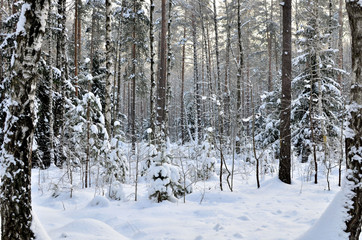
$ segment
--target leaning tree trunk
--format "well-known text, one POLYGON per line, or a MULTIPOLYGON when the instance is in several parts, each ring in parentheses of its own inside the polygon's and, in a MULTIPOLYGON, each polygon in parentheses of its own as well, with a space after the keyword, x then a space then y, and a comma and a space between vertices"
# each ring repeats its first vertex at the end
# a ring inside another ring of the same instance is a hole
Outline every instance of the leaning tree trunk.
POLYGON ((25 19, 24 25, 19 21, 16 34, 16 41, 17 47, 13 53, 15 59, 9 72, 9 77, 11 81, 11 86, 7 101, 5 127, 5 140, 2 146, 0 158, 1 166, 1 193, 0 197, 1 209, 1 236, 3 240, 10 239, 25 240, 34 239, 34 234, 31 229, 32 217, 31 194, 31 166, 32 144, 35 126, 34 122, 35 114, 34 106, 35 94, 38 81, 37 70, 36 66, 39 59, 49 7, 49 0, 25 0, 20 15, 21 19, 25 19))
POLYGON ((352 68, 356 78, 352 81, 351 92, 350 114, 349 125, 349 129, 352 133, 346 142, 347 146, 347 166, 349 170, 347 173, 347 185, 346 183, 348 200, 347 206, 348 210, 348 218, 346 221, 346 232, 350 234, 349 239, 352 240, 358 240, 361 232, 362 222, 362 188, 361 184, 362 178, 362 109, 362 27, 362 6, 361 1, 354 1, 350 0, 345 2, 348 14, 352 37, 352 68))
POLYGON ((291 0, 285 0, 283 7, 283 43, 282 66, 282 91, 280 123, 280 135, 281 147, 280 154, 279 175, 279 179, 287 184, 291 184, 291 141, 290 118, 291 112, 290 108, 291 104, 291 68, 292 70, 291 58, 291 0))

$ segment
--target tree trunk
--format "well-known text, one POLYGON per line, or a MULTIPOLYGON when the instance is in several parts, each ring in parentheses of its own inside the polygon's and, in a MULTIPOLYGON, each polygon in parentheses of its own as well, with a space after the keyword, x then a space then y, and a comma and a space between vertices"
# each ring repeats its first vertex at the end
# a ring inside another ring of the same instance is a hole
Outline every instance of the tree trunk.
POLYGON ((0 158, 1 164, 1 193, 0 197, 1 215, 1 238, 4 240, 10 239, 25 240, 34 239, 35 237, 31 228, 32 220, 31 191, 31 169, 32 147, 35 124, 35 93, 38 81, 37 72, 37 65, 40 56, 46 21, 49 8, 49 1, 45 0, 25 0, 20 15, 25 18, 24 27, 22 31, 16 33, 16 40, 17 48, 13 50, 13 55, 15 60, 9 72, 16 73, 11 75, 11 87, 9 97, 9 104, 6 109, 5 136, 6 141, 2 145, 0 158))
POLYGON ((78 0, 75 0, 75 7, 74 26, 74 64, 75 68, 74 73, 75 80, 74 84, 75 88, 75 94, 77 98, 78 96, 78 26, 79 28, 78 21, 78 4, 79 6, 78 0))
POLYGON ((166 40, 167 27, 166 22, 167 24, 166 13, 166 0, 162 0, 161 6, 162 8, 161 30, 160 43, 160 57, 159 76, 158 83, 157 114, 157 123, 161 131, 161 136, 164 137, 164 130, 166 122, 165 121, 166 115, 165 111, 166 105, 166 92, 167 70, 167 61, 166 56, 167 58, 166 49, 167 49, 166 40))
MULTIPOLYGON (((132 94, 131 115, 131 134, 132 148, 133 154, 135 154, 136 144, 136 116, 136 17, 134 17, 132 37, 133 38, 132 51, 132 94)), ((133 11, 136 12, 136 6, 134 3, 134 7, 133 11)))
POLYGON ((156 85, 156 82, 154 78, 155 73, 154 70, 154 65, 155 61, 154 59, 155 55, 154 50, 154 34, 153 25, 154 27, 153 18, 155 5, 153 0, 151 0, 150 3, 150 28, 149 32, 150 36, 150 127, 152 131, 149 135, 150 139, 150 143, 153 143, 155 139, 155 127, 156 115, 154 106, 155 104, 155 98, 154 93, 156 85))
POLYGON ((349 239, 352 240, 358 240, 361 232, 362 222, 362 187, 361 189, 362 173, 362 122, 361 118, 362 112, 362 31, 362 4, 357 1, 346 1, 346 6, 348 14, 352 38, 352 68, 356 77, 352 80, 350 109, 349 130, 354 133, 346 140, 348 157, 347 162, 347 166, 350 171, 347 172, 347 181, 346 185, 347 189, 347 195, 349 199, 347 204, 349 217, 346 221, 346 232, 350 234, 349 239))
MULTIPOLYGON (((118 56, 118 68, 117 73, 118 71, 117 80, 117 93, 116 108, 115 119, 119 120, 118 119, 120 118, 121 108, 121 75, 122 77, 121 69, 122 63, 121 65, 122 51, 121 52, 122 43, 121 45, 122 41, 120 40, 119 39, 118 56)), ((122 97, 124 97, 123 95, 122 97)))
POLYGON ((196 127, 195 128, 195 135, 196 133, 195 139, 199 145, 201 142, 201 105, 199 79, 198 67, 197 48, 197 38, 196 34, 197 34, 196 22, 196 18, 194 14, 192 16, 192 26, 193 32, 192 30, 193 42, 193 52, 194 72, 194 92, 196 104, 196 114, 195 119, 196 117, 195 123, 196 127))
POLYGON ((240 1, 242 0, 238 0, 238 6, 237 4, 238 14, 238 27, 237 31, 238 35, 238 53, 237 76, 237 105, 236 103, 237 112, 236 116, 237 120, 237 132, 236 137, 237 135, 239 139, 240 140, 236 141, 236 152, 240 154, 241 140, 240 142, 241 133, 242 115, 242 95, 241 91, 242 91, 241 87, 242 83, 241 84, 242 78, 242 73, 244 65, 244 56, 242 44, 242 34, 241 27, 242 29, 241 18, 241 8, 240 1))
POLYGON ((272 75, 272 30, 273 12, 272 8, 273 4, 273 0, 271 3, 270 15, 270 19, 268 19, 268 13, 267 4, 265 4, 266 8, 267 29, 267 36, 268 54, 268 92, 270 92, 273 90, 272 79, 273 78, 272 75))
MULTIPOLYGON (((216 81, 217 87, 218 99, 222 99, 222 94, 220 78, 220 69, 219 52, 219 48, 218 41, 219 41, 218 37, 217 13, 216 0, 214 0, 213 3, 213 7, 214 13, 213 18, 214 22, 215 38, 215 47, 216 61, 217 75, 216 81)), ((219 133, 220 147, 220 151, 222 151, 222 147, 223 123, 223 116, 220 115, 222 114, 217 114, 217 115, 219 119, 219 128, 220 126, 219 133)), ((223 167, 223 161, 224 160, 220 159, 220 186, 221 192, 223 189, 222 183, 223 167)), ((221 104, 218 104, 217 111, 218 109, 218 113, 220 113, 220 108, 221 104)))
MULTIPOLYGON (((181 136, 182 144, 186 143, 185 142, 185 130, 184 107, 184 92, 185 66, 185 54, 186 46, 185 48, 186 42, 186 26, 184 26, 183 33, 183 38, 182 53, 181 80, 181 100, 180 98, 181 106, 181 136)), ((185 12, 185 21, 186 19, 186 10, 185 12)))
POLYGON ((60 83, 61 87, 61 94, 62 96, 60 106, 61 110, 60 111, 60 125, 59 123, 60 133, 59 150, 61 159, 57 159, 57 164, 60 165, 66 160, 67 153, 66 155, 64 148, 65 142, 64 126, 65 106, 64 108, 65 102, 65 90, 66 82, 69 78, 68 60, 66 56, 67 49, 66 46, 67 33, 66 28, 66 0, 58 0, 58 13, 61 18, 59 22, 59 27, 61 30, 59 37, 60 55, 59 69, 62 71, 60 83))
POLYGON ((230 63, 231 40, 231 23, 229 11, 229 5, 227 1, 227 0, 224 1, 225 7, 227 23, 226 30, 227 36, 225 54, 225 68, 224 66, 225 74, 225 78, 224 85, 225 83, 223 95, 224 107, 224 115, 225 115, 224 119, 224 123, 225 123, 225 119, 228 119, 229 124, 225 124, 225 135, 230 136, 230 122, 231 124, 230 115, 230 96, 229 91, 230 63))
POLYGON ((111 69, 112 71, 112 52, 111 31, 111 0, 106 0, 106 35, 105 39, 106 43, 106 78, 105 99, 105 127, 107 131, 109 139, 111 138, 112 131, 111 120, 112 122, 111 115, 111 103, 112 81, 112 77, 111 79, 112 74, 111 69))
MULTIPOLYGON (((203 50, 202 48, 203 56, 206 57, 202 59, 203 64, 206 65, 206 75, 207 81, 203 80, 202 82, 206 82, 207 86, 206 91, 207 89, 207 93, 206 95, 208 99, 210 99, 212 93, 213 87, 212 88, 211 67, 210 50, 208 42, 209 43, 210 41, 209 36, 210 35, 206 34, 208 27, 205 23, 204 14, 205 10, 204 9, 204 5, 200 2, 199 1, 200 16, 201 28, 202 32, 203 50)), ((208 116, 212 116, 212 104, 213 104, 210 100, 207 105, 208 109, 208 113, 206 113, 204 108, 204 119, 205 117, 205 112, 208 116)), ((209 124, 209 125, 214 126, 213 119, 214 118, 211 118, 209 124)), ((203 120, 206 121, 206 119, 203 120)))
POLYGON ((167 48, 166 53, 167 53, 166 74, 166 92, 165 111, 164 128, 163 132, 165 141, 168 138, 169 134, 169 118, 170 114, 169 113, 169 109, 171 98, 171 85, 170 81, 171 71, 171 61, 172 57, 171 46, 171 36, 172 36, 171 32, 172 14, 172 0, 168 0, 168 10, 167 31, 167 37, 166 44, 167 48))
POLYGON ((285 0, 283 7, 283 41, 282 64, 282 91, 280 123, 280 135, 281 147, 280 152, 279 175, 279 179, 285 183, 290 184, 291 182, 291 131, 290 127, 291 105, 291 72, 292 68, 291 59, 291 15, 292 9, 291 4, 291 0, 285 0))
MULTIPOLYGON (((343 0, 339 0, 339 4, 338 19, 339 29, 338 50, 338 65, 339 69, 343 69, 343 0)), ((340 150, 341 154, 339 161, 339 179, 338 186, 341 186, 342 172, 343 152, 343 126, 344 120, 342 116, 341 126, 341 130, 340 141, 341 146, 340 150)), ((343 91, 342 80, 342 74, 338 74, 338 82, 340 86, 340 90, 342 94, 343 91)), ((344 108, 345 107, 341 108, 344 109, 344 108)))
MULTIPOLYGON (((48 55, 49 76, 49 91, 48 95, 49 99, 48 111, 49 115, 49 160, 50 165, 54 165, 54 123, 53 102, 53 67, 52 42, 53 38, 52 35, 52 31, 48 31, 49 35, 48 50, 49 57, 48 55)), ((52 7, 50 5, 49 12, 49 16, 52 10, 52 7)), ((51 23, 49 20, 49 25, 51 25, 51 23)))

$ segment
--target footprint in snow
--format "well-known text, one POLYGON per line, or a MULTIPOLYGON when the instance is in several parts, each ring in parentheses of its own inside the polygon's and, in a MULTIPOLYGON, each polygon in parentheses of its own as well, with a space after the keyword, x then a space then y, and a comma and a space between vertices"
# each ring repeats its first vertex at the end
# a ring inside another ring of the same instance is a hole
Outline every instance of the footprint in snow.
POLYGON ((243 239, 244 238, 241 234, 237 233, 236 233, 232 236, 235 238, 239 239, 243 239))
POLYGON ((213 229, 218 232, 219 231, 223 229, 224 229, 220 224, 216 224, 213 229))
POLYGON ((249 221, 251 220, 247 217, 249 216, 242 216, 237 218, 240 220, 245 221, 249 221))
POLYGON ((274 215, 278 215, 282 213, 282 211, 280 210, 275 211, 277 212, 273 212, 274 215))

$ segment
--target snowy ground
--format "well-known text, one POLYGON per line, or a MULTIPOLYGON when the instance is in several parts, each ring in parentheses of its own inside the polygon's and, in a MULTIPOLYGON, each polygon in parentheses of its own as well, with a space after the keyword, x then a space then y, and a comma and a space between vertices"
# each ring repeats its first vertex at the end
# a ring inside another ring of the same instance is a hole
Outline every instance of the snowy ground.
POLYGON ((230 192, 224 183, 224 192, 220 191, 217 179, 205 182, 198 182, 194 187, 194 192, 186 197, 186 204, 182 199, 175 203, 168 202, 154 203, 148 199, 146 184, 139 184, 139 200, 134 202, 134 187, 130 185, 124 186, 126 199, 122 201, 114 201, 98 195, 95 198, 95 189, 76 189, 73 193, 73 197, 69 198, 69 192, 64 191, 56 198, 52 197, 48 182, 57 181, 55 177, 65 173, 55 168, 43 171, 33 170, 33 209, 36 215, 36 229, 39 239, 109 240, 130 239, 193 239, 197 240, 224 239, 245 239, 249 240, 258 239, 268 240, 274 239, 285 240, 296 239, 304 234, 303 240, 343 239, 346 237, 334 235, 342 228, 338 221, 338 210, 341 201, 338 193, 340 189, 337 185, 337 175, 332 176, 331 184, 332 190, 326 191, 326 182, 324 178, 320 179, 320 183, 316 185, 311 182, 306 182, 293 178, 293 185, 287 185, 280 182, 275 175, 263 177, 260 189, 257 190, 253 175, 246 177, 240 174, 235 177, 234 192, 230 192), (337 193, 336 198, 327 212, 317 221, 335 197, 337 193), (321 234, 329 230, 329 237, 321 234))

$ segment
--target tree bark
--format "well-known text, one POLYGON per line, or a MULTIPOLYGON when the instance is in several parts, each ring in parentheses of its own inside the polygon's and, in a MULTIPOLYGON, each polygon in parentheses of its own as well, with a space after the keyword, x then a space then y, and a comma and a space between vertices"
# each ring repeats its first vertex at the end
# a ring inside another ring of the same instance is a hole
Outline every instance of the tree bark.
POLYGON ((242 43, 242 34, 241 27, 242 29, 241 18, 241 6, 240 1, 242 0, 238 0, 237 8, 238 14, 238 22, 237 26, 238 26, 237 32, 238 36, 238 53, 237 76, 237 105, 236 103, 237 108, 237 112, 236 116, 237 120, 237 135, 239 139, 236 143, 236 152, 240 154, 241 140, 240 142, 241 133, 242 115, 242 108, 243 110, 242 101, 242 88, 241 90, 242 85, 241 80, 242 82, 242 73, 244 65, 244 55, 242 43))
MULTIPOLYGON (((184 91, 185 73, 185 63, 186 39, 186 26, 184 26, 183 33, 183 38, 182 53, 181 80, 181 100, 180 98, 181 106, 181 139, 183 145, 185 142, 185 130, 184 107, 184 91)), ((185 12, 185 21, 186 19, 186 10, 185 12)))
POLYGON ((167 70, 167 56, 166 51, 167 47, 166 42, 167 24, 166 13, 166 0, 162 0, 161 6, 162 10, 161 28, 160 45, 160 57, 159 76, 158 83, 157 114, 157 124, 162 132, 160 136, 164 136, 166 113, 166 92, 167 70))
POLYGON ((199 77, 198 68, 197 47, 197 38, 196 33, 197 35, 196 18, 194 14, 192 16, 192 26, 193 32, 192 30, 193 44, 193 52, 194 72, 194 92, 196 104, 196 108, 195 125, 196 125, 195 130, 195 135, 196 133, 195 139, 199 145, 201 141, 201 101, 200 97, 201 93, 200 94, 199 77))
POLYGON ((352 68, 354 72, 354 79, 352 80, 350 110, 349 128, 353 135, 346 140, 348 160, 347 158, 347 166, 349 170, 347 173, 347 181, 346 186, 350 191, 347 195, 351 203, 353 204, 347 203, 349 217, 346 221, 346 232, 350 234, 349 239, 352 240, 358 240, 361 232, 362 222, 362 186, 361 188, 362 175, 362 121, 361 117, 362 113, 362 27, 362 5, 360 2, 351 0, 346 2, 346 6, 348 14, 352 38, 352 68))
POLYGON ((156 85, 156 82, 154 76, 155 75, 154 68, 155 59, 154 61, 155 54, 154 49, 154 33, 153 26, 154 28, 153 18, 155 5, 153 0, 151 0, 150 3, 150 28, 149 32, 150 36, 150 127, 152 131, 149 135, 151 144, 155 139, 155 127, 156 115, 154 106, 155 104, 155 98, 154 93, 156 85))
MULTIPOLYGON (((343 70, 343 0, 339 0, 339 5, 338 18, 339 28, 338 53, 338 67, 343 70)), ((342 116, 341 129, 341 135, 340 139, 341 149, 340 148, 341 156, 339 162, 339 179, 338 186, 341 186, 342 172, 343 152, 343 126, 344 120, 342 116)), ((340 89, 341 93, 343 92, 342 79, 342 74, 338 74, 338 82, 340 85, 340 89)))
POLYGON ((1 215, 1 238, 5 240, 8 239, 27 240, 36 238, 31 228, 32 218, 31 193, 31 169, 32 147, 35 124, 35 95, 37 84, 39 80, 37 76, 37 64, 39 60, 41 51, 41 46, 45 30, 46 20, 48 16, 49 4, 49 0, 25 0, 21 11, 20 16, 26 18, 22 29, 16 36, 17 48, 13 50, 15 60, 9 72, 16 73, 11 76, 11 85, 7 108, 6 107, 5 136, 5 140, 1 149, 0 163, 1 175, 1 193, 0 197, 1 215))
POLYGON ((106 43, 106 79, 105 100, 105 125, 109 138, 111 138, 112 130, 111 121, 111 103, 112 81, 112 77, 111 79, 112 73, 111 71, 112 67, 112 52, 111 31, 111 0, 106 0, 106 35, 105 39, 106 43))
POLYGON ((291 105, 291 72, 292 68, 291 59, 291 15, 292 9, 291 4, 291 0, 285 0, 283 7, 283 41, 282 64, 282 96, 281 100, 280 131, 280 135, 281 147, 280 152, 279 175, 279 179, 285 183, 291 184, 291 131, 290 127, 291 105))
POLYGON ((75 80, 74 84, 75 88, 75 94, 77 98, 78 96, 78 41, 79 43, 78 36, 78 26, 79 28, 78 21, 78 0, 75 0, 75 7, 74 26, 74 64, 75 68, 74 73, 75 80))
MULTIPOLYGON (((218 99, 222 99, 222 92, 220 78, 220 65, 219 56, 218 31, 217 13, 216 0, 214 0, 213 3, 213 9, 214 13, 213 18, 214 22, 215 38, 215 45, 216 65, 217 71, 216 78, 217 90, 218 96, 219 94, 218 99)), ((220 147, 220 151, 222 151, 222 147, 223 127, 223 116, 219 113, 221 104, 218 104, 217 110, 218 114, 217 114, 219 121, 219 128, 220 126, 219 133, 220 147)), ((220 182, 220 186, 221 192, 223 189, 222 183, 223 167, 223 161, 221 158, 220 163, 220 179, 219 177, 220 182)))
POLYGON ((273 12, 272 8, 273 4, 273 1, 271 1, 270 18, 269 20, 268 17, 268 13, 267 4, 265 4, 266 8, 267 29, 267 36, 268 54, 268 92, 270 92, 273 90, 273 86, 272 79, 273 78, 272 71, 272 30, 273 12))
MULTIPOLYGON (((136 15, 133 20, 133 29, 132 36, 133 40, 132 49, 132 94, 131 115, 131 134, 132 148, 133 154, 135 154, 136 144, 136 93, 136 44, 136 15)), ((134 6, 133 11, 136 12, 136 6, 134 3, 134 6)))
MULTIPOLYGON (((49 36, 48 47, 48 52, 49 56, 48 57, 49 75, 49 91, 48 95, 49 99, 48 111, 49 115, 49 161, 50 165, 54 165, 54 123, 53 102, 53 57, 52 52, 53 48, 52 42, 53 38, 52 31, 48 31, 49 36)), ((52 10, 52 6, 50 6, 49 9, 49 14, 50 16, 52 10)), ((49 21, 49 24, 51 28, 51 21, 49 21)))

